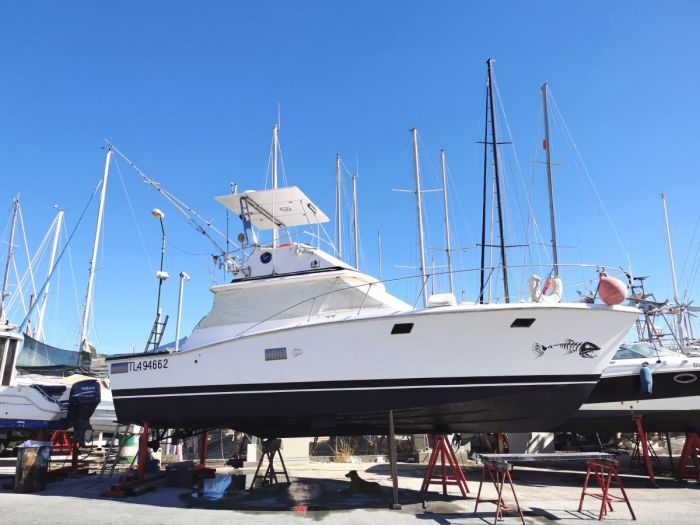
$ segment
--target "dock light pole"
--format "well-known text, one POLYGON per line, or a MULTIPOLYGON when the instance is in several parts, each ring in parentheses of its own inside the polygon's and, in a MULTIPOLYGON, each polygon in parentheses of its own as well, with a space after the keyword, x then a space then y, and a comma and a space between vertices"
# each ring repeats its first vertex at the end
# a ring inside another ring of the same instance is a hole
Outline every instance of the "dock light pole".
POLYGON ((180 272, 180 279, 179 292, 177 314, 177 318, 175 340, 175 352, 179 351, 180 330, 181 318, 181 311, 183 296, 184 282, 189 280, 192 278, 185 272, 180 272))
POLYGON ((163 219, 165 215, 160 209, 155 208, 151 212, 152 216, 158 219, 160 223, 162 236, 161 249, 160 269, 156 274, 158 281, 158 294, 157 298, 156 321, 158 324, 160 320, 160 307, 162 283, 169 278, 169 274, 164 271, 164 265, 165 247, 166 237, 164 227, 163 219))

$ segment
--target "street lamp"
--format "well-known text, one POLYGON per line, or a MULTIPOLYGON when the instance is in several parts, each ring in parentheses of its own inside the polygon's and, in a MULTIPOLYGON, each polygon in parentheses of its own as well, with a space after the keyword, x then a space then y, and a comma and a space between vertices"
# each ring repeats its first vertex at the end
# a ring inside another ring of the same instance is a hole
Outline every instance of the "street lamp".
POLYGON ((180 330, 181 318, 181 311, 183 295, 184 282, 191 279, 189 275, 185 272, 180 272, 180 280, 179 293, 177 313, 177 318, 175 340, 175 352, 179 351, 180 330))
POLYGON ((164 227, 163 219, 165 215, 160 209, 155 208, 151 212, 152 216, 158 219, 160 223, 162 236, 161 250, 160 269, 156 274, 159 283, 158 286, 158 291, 156 315, 156 328, 158 331, 154 335, 158 338, 153 341, 154 350, 157 350, 158 341, 162 335, 160 324, 160 309, 161 291, 163 282, 169 278, 169 274, 164 271, 164 262, 166 237, 164 227))

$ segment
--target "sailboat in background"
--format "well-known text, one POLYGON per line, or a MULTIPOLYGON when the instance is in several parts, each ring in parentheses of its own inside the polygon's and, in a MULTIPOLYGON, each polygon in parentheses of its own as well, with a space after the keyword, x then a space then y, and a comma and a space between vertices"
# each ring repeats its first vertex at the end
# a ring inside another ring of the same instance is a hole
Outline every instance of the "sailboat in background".
POLYGON ((19 214, 19 198, 13 200, 13 209, 0 304, 0 408, 0 451, 29 433, 44 430, 66 430, 72 427, 75 441, 81 443, 85 442, 87 431, 90 427, 89 420, 100 400, 100 386, 97 380, 87 378, 77 381, 72 385, 54 385, 38 384, 35 380, 24 384, 17 378, 16 362, 24 337, 18 330, 18 326, 10 323, 6 317, 7 313, 5 300, 9 295, 8 287, 10 267, 13 261, 16 225, 19 214))
MULTIPOLYGON (((66 350, 48 345, 43 340, 43 322, 51 279, 58 263, 56 253, 63 211, 59 211, 53 224, 54 234, 47 278, 40 292, 41 298, 30 307, 23 322, 19 327, 6 324, 7 348, 2 357, 2 364, 6 381, 2 383, 4 388, 0 391, 5 409, 0 415, 0 427, 9 430, 63 429, 73 426, 80 441, 84 440, 85 430, 91 427, 85 422, 78 422, 74 414, 68 410, 69 402, 74 396, 73 392, 83 391, 83 397, 93 405, 87 417, 97 415, 92 422, 92 429, 104 432, 112 432, 115 424, 115 413, 103 358, 88 341, 88 328, 92 304, 95 270, 103 215, 111 152, 109 147, 102 180, 96 230, 93 248, 78 351, 66 350), (13 332, 28 323, 33 311, 37 312, 38 321, 32 337, 29 332, 11 337, 13 332)), ((6 287, 8 270, 12 256, 18 201, 16 201, 3 286, 3 298, 7 296, 6 287)), ((83 409, 80 413, 83 418, 86 413, 83 409)))
POLYGON ((107 374, 104 357, 98 354, 94 346, 89 342, 88 335, 93 301, 95 272, 103 220, 106 192, 112 155, 111 145, 107 149, 104 171, 100 184, 100 194, 94 239, 89 267, 88 281, 79 333, 78 351, 63 349, 48 345, 43 340, 43 318, 46 306, 46 298, 55 268, 54 258, 58 232, 55 237, 48 276, 42 292, 42 299, 38 308, 39 322, 35 336, 25 335, 23 349, 18 358, 17 367, 24 374, 34 374, 42 376, 67 376, 73 374, 79 374, 105 378, 107 374))

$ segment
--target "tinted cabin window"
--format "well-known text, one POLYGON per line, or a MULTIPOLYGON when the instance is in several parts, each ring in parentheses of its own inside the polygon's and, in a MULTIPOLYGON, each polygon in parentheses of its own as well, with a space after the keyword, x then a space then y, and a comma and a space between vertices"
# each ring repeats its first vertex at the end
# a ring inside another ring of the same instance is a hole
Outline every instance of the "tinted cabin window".
POLYGON ((413 327, 413 323, 399 323, 394 325, 391 331, 392 336, 393 335, 398 334, 406 334, 411 333, 413 327))
POLYGON ((517 318, 509 325, 513 328, 529 328, 535 322, 535 318, 517 318))

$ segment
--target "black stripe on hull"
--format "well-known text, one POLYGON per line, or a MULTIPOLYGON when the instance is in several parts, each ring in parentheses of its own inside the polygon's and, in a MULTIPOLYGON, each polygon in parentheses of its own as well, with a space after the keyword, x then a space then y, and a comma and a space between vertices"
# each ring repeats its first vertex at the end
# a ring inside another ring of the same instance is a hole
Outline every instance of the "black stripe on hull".
POLYGON ((125 398, 115 397, 114 402, 119 421, 137 423, 149 421, 152 426, 160 428, 232 428, 262 437, 282 437, 386 433, 388 426, 388 410, 393 409, 396 433, 513 432, 547 431, 571 416, 591 392, 594 384, 574 383, 575 384, 509 385, 441 388, 408 388, 352 390, 335 390, 319 392, 249 393, 228 394, 218 393, 125 398))
MULTIPOLYGON (((573 432, 586 433, 599 432, 604 433, 633 432, 637 431, 631 412, 628 408, 627 410, 592 410, 578 411, 574 417, 555 430, 559 432, 573 432)), ((634 414, 642 416, 642 420, 645 431, 654 432, 673 432, 696 433, 700 432, 700 410, 681 410, 653 411, 635 410, 634 414)))
POLYGON ((642 394, 641 380, 638 373, 615 377, 601 377, 589 398, 587 403, 596 403, 622 401, 630 401, 646 399, 665 399, 679 397, 700 396, 700 369, 690 369, 686 371, 655 372, 652 376, 653 382, 652 395, 642 394), (680 376, 693 376, 697 378, 691 382, 685 383, 674 380, 680 376))
POLYGON ((137 388, 131 389, 112 389, 113 397, 130 396, 149 396, 171 394, 227 393, 253 391, 306 390, 332 389, 406 387, 423 387, 465 385, 490 385, 497 384, 505 386, 520 383, 532 384, 537 383, 586 382, 596 383, 599 379, 600 375, 591 374, 587 375, 546 375, 502 376, 498 377, 490 376, 419 378, 352 380, 344 380, 305 382, 234 384, 137 388))

